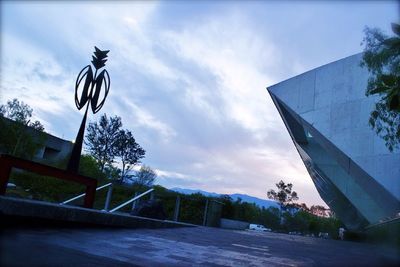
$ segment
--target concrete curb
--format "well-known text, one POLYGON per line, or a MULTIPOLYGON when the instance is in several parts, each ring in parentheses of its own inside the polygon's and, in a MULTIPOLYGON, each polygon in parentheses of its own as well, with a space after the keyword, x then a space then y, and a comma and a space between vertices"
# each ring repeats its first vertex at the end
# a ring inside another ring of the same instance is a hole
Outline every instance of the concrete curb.
POLYGON ((195 225, 164 220, 160 220, 129 215, 122 213, 113 213, 73 206, 63 205, 33 200, 20 199, 16 198, 0 196, 0 214, 5 217, 20 218, 22 221, 24 218, 44 220, 67 223, 79 223, 91 225, 120 227, 133 228, 162 228, 185 227, 195 227, 195 225))

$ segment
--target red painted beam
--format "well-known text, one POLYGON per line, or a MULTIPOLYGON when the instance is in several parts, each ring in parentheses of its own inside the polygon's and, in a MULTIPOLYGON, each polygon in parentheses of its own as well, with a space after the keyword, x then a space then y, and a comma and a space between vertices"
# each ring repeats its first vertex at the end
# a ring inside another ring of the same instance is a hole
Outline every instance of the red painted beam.
POLYGON ((97 184, 97 180, 92 178, 81 175, 63 170, 50 166, 18 158, 8 155, 0 155, 0 196, 5 194, 7 185, 11 171, 11 168, 16 168, 26 170, 40 175, 49 176, 64 180, 75 182, 81 184, 86 185, 86 193, 84 201, 84 207, 89 208, 93 208, 94 201, 97 184))

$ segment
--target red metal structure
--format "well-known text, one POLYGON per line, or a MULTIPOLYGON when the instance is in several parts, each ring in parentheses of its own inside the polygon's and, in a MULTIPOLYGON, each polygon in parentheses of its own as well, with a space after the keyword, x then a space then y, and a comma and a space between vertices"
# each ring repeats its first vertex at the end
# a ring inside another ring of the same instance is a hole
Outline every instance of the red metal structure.
POLYGON ((94 201, 97 184, 97 180, 92 178, 73 173, 53 167, 30 161, 18 158, 8 155, 0 155, 0 195, 4 195, 6 191, 7 185, 12 168, 23 169, 41 175, 54 177, 60 179, 78 183, 86 186, 86 189, 84 201, 84 208, 93 208, 94 201))

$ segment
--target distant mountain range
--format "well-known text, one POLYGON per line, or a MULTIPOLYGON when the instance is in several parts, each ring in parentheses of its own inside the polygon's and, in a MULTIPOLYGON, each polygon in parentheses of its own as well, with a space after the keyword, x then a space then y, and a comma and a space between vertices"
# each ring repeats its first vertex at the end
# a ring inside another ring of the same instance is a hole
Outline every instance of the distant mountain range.
MULTIPOLYGON (((279 208, 279 204, 275 201, 272 200, 262 199, 244 194, 240 194, 236 193, 237 194, 227 194, 235 201, 239 198, 241 198, 242 202, 253 203, 260 207, 266 207, 264 208, 274 207, 279 208)), ((188 195, 193 194, 199 193, 205 196, 210 197, 218 197, 222 195, 224 195, 213 192, 209 192, 201 190, 186 189, 180 188, 174 187, 176 188, 171 188, 170 190, 184 194, 188 195)))

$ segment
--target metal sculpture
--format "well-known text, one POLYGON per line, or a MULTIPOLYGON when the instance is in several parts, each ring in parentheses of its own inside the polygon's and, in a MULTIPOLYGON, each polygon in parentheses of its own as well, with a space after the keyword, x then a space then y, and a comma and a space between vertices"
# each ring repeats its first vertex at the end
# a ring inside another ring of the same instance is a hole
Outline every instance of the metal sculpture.
POLYGON ((79 168, 79 164, 81 153, 86 121, 89 105, 91 107, 93 114, 97 113, 102 107, 108 94, 110 87, 110 78, 108 72, 104 69, 97 75, 98 71, 105 66, 108 50, 103 51, 95 47, 95 51, 91 61, 95 69, 94 76, 91 65, 88 65, 83 68, 78 75, 75 87, 75 103, 79 111, 86 105, 86 110, 79 129, 67 168, 69 172, 77 173, 79 168), (100 101, 100 96, 102 91, 104 91, 102 100, 100 101))

